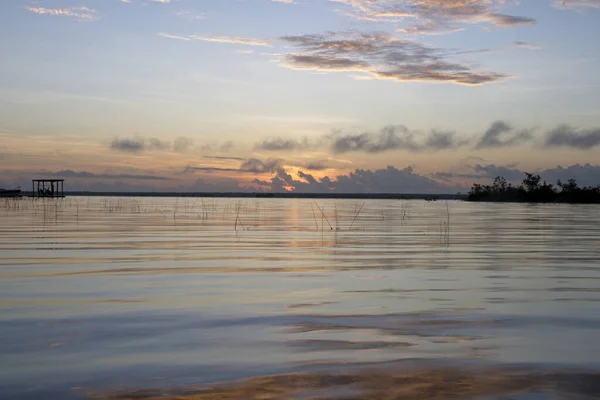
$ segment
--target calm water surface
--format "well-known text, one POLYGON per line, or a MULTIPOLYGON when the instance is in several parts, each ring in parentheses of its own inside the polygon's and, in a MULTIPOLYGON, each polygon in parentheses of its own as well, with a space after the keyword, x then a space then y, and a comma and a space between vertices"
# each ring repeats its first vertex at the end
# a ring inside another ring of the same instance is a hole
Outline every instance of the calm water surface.
MULTIPOLYGON (((461 202, 251 199, 117 198, 72 197, 62 200, 5 200, 0 205, 0 398, 72 398, 135 388, 169 388, 291 372, 334 373, 372 368, 443 366, 481 370, 510 367, 563 374, 597 373, 600 369, 600 206, 578 205, 476 204, 461 202)), ((571 394, 521 398, 599 398, 600 380, 598 385, 560 387, 571 394)), ((573 379, 581 384, 583 374, 573 379)))

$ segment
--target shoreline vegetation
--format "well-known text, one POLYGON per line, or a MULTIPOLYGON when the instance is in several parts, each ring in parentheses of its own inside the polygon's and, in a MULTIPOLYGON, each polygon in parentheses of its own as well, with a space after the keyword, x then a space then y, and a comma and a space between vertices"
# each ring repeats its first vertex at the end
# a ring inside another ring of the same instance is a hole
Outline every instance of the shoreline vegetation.
POLYGON ((600 204, 600 185, 595 187, 589 186, 579 187, 575 179, 570 179, 565 183, 558 180, 556 186, 541 179, 539 175, 525 173, 526 177, 519 186, 514 186, 501 176, 496 177, 491 185, 473 184, 466 201, 479 202, 517 202, 540 203, 561 203, 584 204, 600 204))

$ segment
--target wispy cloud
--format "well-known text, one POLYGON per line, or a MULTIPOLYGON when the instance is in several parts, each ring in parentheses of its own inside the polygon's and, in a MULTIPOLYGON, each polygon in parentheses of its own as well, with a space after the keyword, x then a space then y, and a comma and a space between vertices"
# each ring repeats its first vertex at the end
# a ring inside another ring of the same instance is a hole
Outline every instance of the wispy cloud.
POLYGON ((235 36, 209 36, 189 35, 185 36, 175 35, 167 33, 158 33, 159 36, 172 39, 201 41, 221 43, 236 44, 251 46, 258 46, 271 47, 269 40, 265 39, 255 38, 251 38, 235 36))
POLYGON ((333 32, 321 35, 284 36, 281 40, 295 46, 299 51, 295 53, 284 54, 281 64, 292 69, 328 72, 361 72, 378 79, 389 79, 404 82, 412 81, 443 82, 465 85, 478 85, 501 81, 509 76, 500 73, 473 70, 470 66, 448 60, 449 55, 445 54, 442 50, 426 46, 415 41, 399 39, 388 34, 338 33, 333 32))
POLYGON ((160 33, 157 35, 165 38, 182 40, 187 41, 191 40, 189 37, 183 36, 174 35, 166 33, 160 33))
POLYGON ((54 9, 41 7, 27 7, 26 9, 34 13, 42 15, 47 15, 62 16, 74 18, 83 21, 92 21, 100 18, 99 14, 96 10, 86 7, 71 7, 59 9, 58 8, 54 9))
POLYGON ((179 10, 181 11, 176 11, 174 14, 179 17, 184 19, 193 20, 200 20, 205 19, 207 18, 207 14, 188 10, 179 10))
POLYGON ((542 49, 542 47, 537 45, 526 42, 520 41, 516 41, 512 43, 514 44, 514 46, 525 49, 532 50, 538 50, 542 49))
POLYGON ((555 7, 562 8, 582 8, 586 7, 591 8, 600 8, 600 0, 555 0, 554 3, 555 7))
POLYGON ((510 0, 385 0, 381 1, 365 0, 329 0, 335 2, 345 4, 351 11, 343 11, 343 13, 361 19, 372 21, 383 21, 401 23, 412 20, 416 21, 403 30, 413 33, 451 32, 461 29, 460 24, 473 24, 482 23, 499 27, 509 27, 535 24, 535 20, 528 17, 508 15, 499 11, 507 3, 514 3, 510 0))

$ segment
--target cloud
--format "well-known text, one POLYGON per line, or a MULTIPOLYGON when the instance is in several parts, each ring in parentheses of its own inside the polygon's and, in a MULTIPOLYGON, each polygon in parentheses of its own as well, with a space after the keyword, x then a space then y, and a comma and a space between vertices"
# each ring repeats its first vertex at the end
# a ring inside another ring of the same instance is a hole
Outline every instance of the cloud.
POLYGON ((300 140, 291 138, 285 139, 281 137, 273 138, 266 139, 261 142, 255 144, 254 148, 257 150, 268 151, 297 151, 308 150, 314 147, 316 145, 311 144, 307 138, 304 138, 300 140))
POLYGON ((178 152, 184 152, 188 150, 193 144, 193 140, 189 138, 183 137, 179 137, 174 140, 172 147, 173 151, 178 152))
POLYGON ((292 69, 326 72, 361 72, 377 79, 389 79, 402 82, 416 81, 453 83, 464 85, 477 85, 502 81, 507 75, 486 71, 477 71, 466 65, 449 61, 449 55, 436 48, 429 47, 415 41, 400 39, 384 33, 374 34, 350 33, 344 34, 332 32, 322 35, 285 36, 279 39, 296 47, 299 52, 284 54, 281 64, 292 69))
POLYGON ((555 7, 560 8, 582 8, 586 7, 591 8, 600 8, 600 0, 555 0, 554 3, 555 7))
POLYGON ((288 4, 292 4, 296 3, 292 0, 270 0, 273 2, 283 3, 288 4))
POLYGON ((263 161, 259 159, 255 158, 250 158, 242 162, 239 169, 244 172, 263 173, 272 173, 276 171, 281 165, 281 160, 269 160, 263 161))
POLYGON ((217 156, 202 156, 202 158, 213 159, 221 160, 240 161, 244 161, 245 159, 246 158, 236 157, 217 156))
POLYGON ((330 0, 335 2, 345 4, 352 12, 344 14, 360 19, 371 21, 381 21, 398 23, 413 20, 413 24, 402 30, 414 33, 452 32, 460 29, 459 24, 475 24, 484 23, 499 27, 509 27, 535 24, 535 20, 527 17, 509 15, 500 13, 500 8, 507 3, 517 3, 516 1, 504 0, 385 0, 381 1, 367 0, 330 0))
POLYGON ((329 167, 325 161, 316 161, 314 162, 310 162, 304 165, 303 164, 303 168, 308 170, 315 171, 320 171, 328 169, 329 167))
POLYGON ((513 42, 514 46, 530 50, 539 50, 543 48, 540 46, 525 42, 521 41, 517 41, 513 42))
POLYGON ((199 20, 206 19, 207 17, 206 13, 202 13, 188 10, 179 10, 181 11, 176 11, 174 14, 178 17, 189 20, 199 20))
POLYGON ((555 183, 559 180, 565 182, 572 178, 577 180, 581 186, 595 186, 600 185, 600 165, 584 164, 577 164, 566 167, 566 168, 559 165, 555 167, 541 170, 521 170, 512 165, 503 166, 494 164, 478 164, 468 167, 468 172, 459 173, 453 172, 437 172, 432 175, 437 179, 448 181, 459 178, 464 179, 483 180, 491 180, 498 176, 504 177, 509 181, 518 184, 525 178, 525 172, 534 173, 539 174, 543 180, 551 183, 555 183))
POLYGON ((514 128, 504 121, 495 121, 482 136, 476 146, 477 149, 488 148, 495 148, 511 146, 526 142, 532 139, 532 130, 527 130, 515 131, 514 128))
POLYGON ((46 15, 63 16, 69 17, 77 19, 81 21, 92 21, 100 18, 99 14, 96 10, 86 7, 71 7, 59 9, 54 9, 39 7, 27 7, 26 9, 34 13, 42 15, 46 15))
POLYGON ((548 133, 545 140, 545 145, 548 147, 570 147, 585 150, 600 146, 600 128, 589 129, 585 130, 577 130, 567 125, 561 125, 548 133))
POLYGON ((237 44, 251 46, 258 46, 271 47, 269 40, 265 39, 234 36, 210 36, 188 35, 187 36, 175 35, 167 33, 158 33, 159 36, 166 38, 190 41, 190 40, 199 41, 222 43, 233 44, 237 44))
POLYGON ((145 174, 116 174, 106 173, 98 174, 86 171, 61 170, 56 172, 46 171, 38 172, 39 175, 46 176, 50 176, 66 178, 100 179, 125 179, 148 180, 171 180, 171 178, 164 177, 155 175, 145 174))
POLYGON ((213 167, 204 167, 186 166, 183 172, 183 173, 204 172, 209 172, 207 173, 214 172, 244 172, 237 168, 233 168, 213 167))
POLYGON ((372 153, 377 153, 394 150, 406 150, 412 152, 445 150, 458 148, 466 145, 469 141, 456 139, 454 132, 431 131, 421 142, 416 141, 417 134, 406 127, 402 125, 393 125, 391 126, 386 126, 377 133, 346 134, 336 133, 330 136, 331 142, 331 151, 335 153, 363 152, 372 153))
POLYGON ((282 161, 277 159, 262 160, 255 158, 242 159, 236 158, 226 158, 206 156, 205 158, 221 159, 222 160, 228 159, 241 161, 241 162, 238 168, 228 167, 222 167, 202 166, 198 167, 194 166, 188 166, 184 169, 183 173, 200 172, 224 172, 247 173, 261 174, 264 173, 274 173, 277 169, 282 167, 282 161))
POLYGON ((346 193, 438 193, 451 192, 454 188, 431 179, 415 172, 411 166, 403 169, 398 169, 389 165, 386 169, 368 170, 358 169, 346 175, 340 175, 334 178, 326 176, 318 179, 311 174, 300 171, 298 175, 302 180, 295 179, 282 168, 278 169, 275 176, 269 181, 263 181, 255 180, 254 183, 276 192, 285 191, 291 188, 294 192, 305 193, 321 193, 325 192, 346 193))
POLYGON ((234 148, 235 147, 235 143, 232 141, 228 141, 220 145, 219 149, 223 152, 226 152, 234 148))
POLYGON ((135 137, 133 138, 114 138, 110 145, 110 149, 117 151, 132 153, 137 153, 149 150, 156 150, 180 152, 185 152, 191 147, 193 143, 192 139, 184 137, 177 137, 172 143, 168 141, 164 141, 154 138, 135 137))

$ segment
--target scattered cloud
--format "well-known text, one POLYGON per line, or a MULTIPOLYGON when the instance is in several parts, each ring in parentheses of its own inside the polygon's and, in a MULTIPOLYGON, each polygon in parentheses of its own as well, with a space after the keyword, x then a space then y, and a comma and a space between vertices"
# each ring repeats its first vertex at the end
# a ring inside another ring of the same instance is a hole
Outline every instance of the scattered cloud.
POLYGON ((157 150, 181 152, 185 152, 191 147, 193 143, 192 139, 181 137, 176 138, 173 142, 165 141, 155 138, 148 138, 136 136, 132 138, 114 138, 110 145, 110 149, 117 151, 132 153, 139 153, 143 151, 153 150, 157 150))
POLYGON ((414 41, 396 38, 388 34, 339 33, 331 32, 323 35, 286 36, 279 39, 296 47, 298 52, 285 54, 280 62, 285 66, 293 69, 326 72, 361 72, 378 79, 388 79, 405 82, 409 81, 444 82, 466 85, 478 85, 501 81, 509 76, 487 71, 476 71, 467 65, 449 61, 449 55, 438 49, 426 46, 414 41))
POLYGON ((492 124, 479 140, 476 146, 477 149, 490 148, 495 148, 511 146, 526 142, 532 139, 532 130, 523 130, 517 131, 510 125, 506 122, 502 121, 494 121, 492 124))
POLYGON ((55 9, 39 7, 27 7, 26 9, 34 13, 42 15, 46 15, 63 16, 74 18, 81 21, 92 21, 100 18, 99 14, 96 10, 86 7, 71 7, 59 9, 55 9))
POLYGON ((545 145, 548 147, 568 147, 585 150, 600 146, 600 128, 577 130, 567 125, 561 125, 548 133, 545 140, 545 145))

